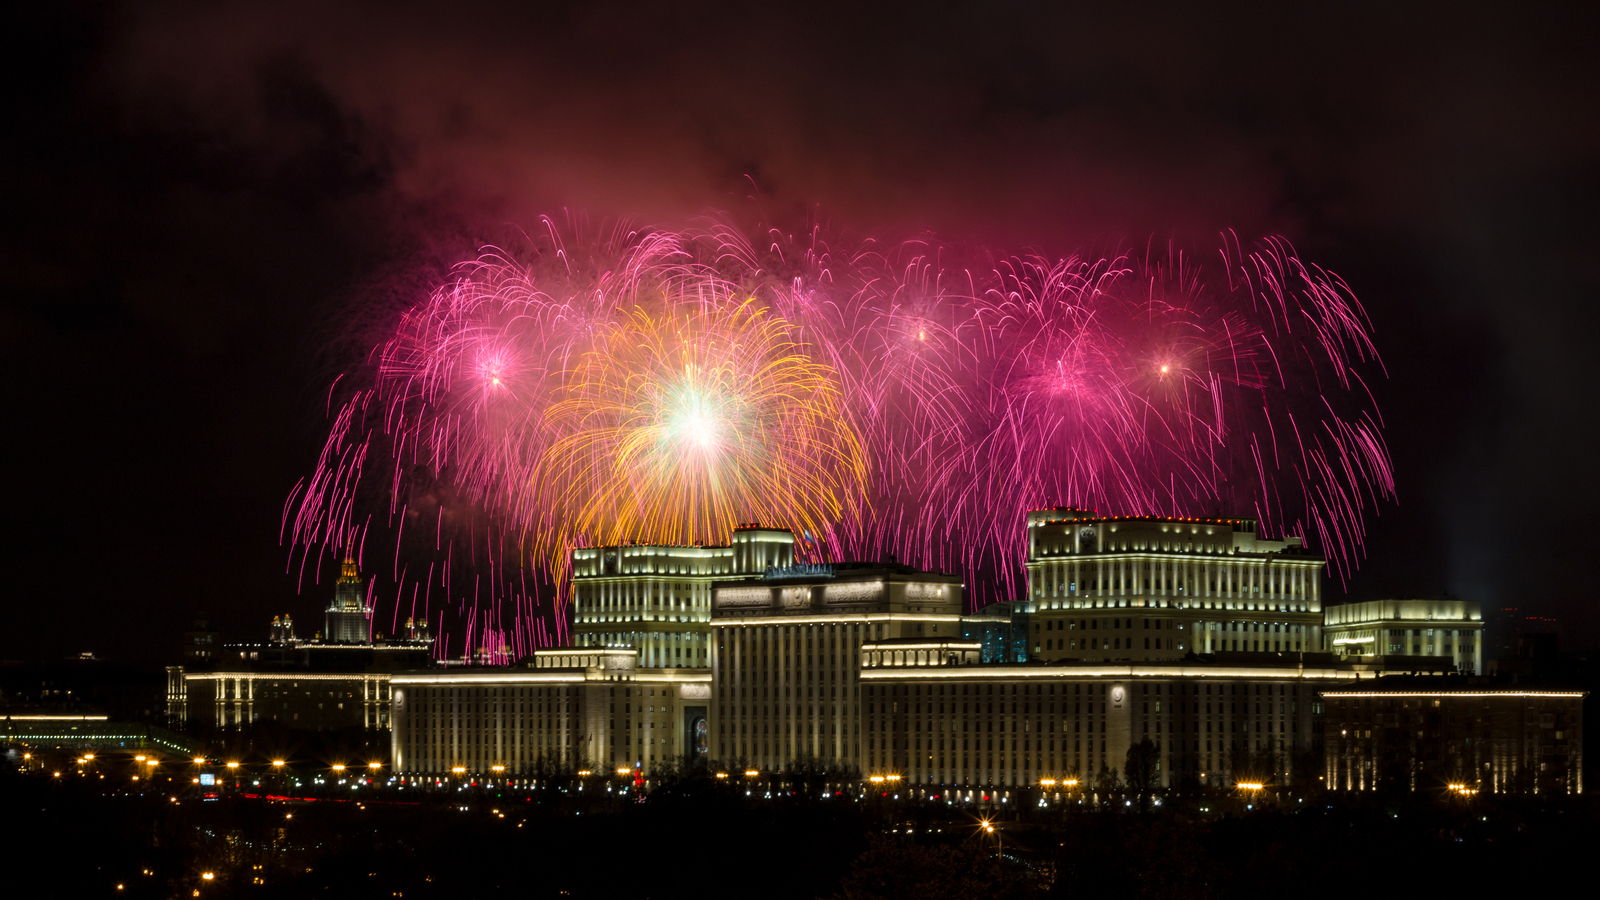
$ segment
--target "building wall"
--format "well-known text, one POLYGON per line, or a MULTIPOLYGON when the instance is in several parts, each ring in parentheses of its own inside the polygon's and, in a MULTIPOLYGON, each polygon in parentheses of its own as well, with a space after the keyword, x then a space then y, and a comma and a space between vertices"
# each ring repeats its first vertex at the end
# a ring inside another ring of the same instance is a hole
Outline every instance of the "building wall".
POLYGON ((627 545, 581 548, 572 553, 571 637, 578 646, 636 648, 640 668, 703 668, 710 665, 709 628, 712 586, 715 581, 756 577, 770 568, 790 567, 794 560, 793 535, 787 530, 745 526, 733 530, 730 545, 705 547, 654 545, 627 545))
POLYGON ((641 669, 628 648, 568 647, 537 651, 532 667, 402 673, 395 676, 394 725, 391 756, 397 773, 408 776, 452 774, 457 767, 475 775, 531 776, 552 767, 577 768, 654 767, 696 756, 694 724, 707 718, 710 673, 705 669, 641 669))
POLYGON ((862 767, 860 657, 863 644, 877 640, 957 638, 960 633, 963 590, 958 577, 916 571, 901 567, 864 564, 811 578, 784 578, 745 584, 720 584, 715 588, 712 649, 711 755, 719 760, 766 769, 781 768, 801 759, 812 758, 843 766, 862 767))
POLYGON ((1582 691, 1477 687, 1459 684, 1442 689, 1377 687, 1327 691, 1323 694, 1327 708, 1326 783, 1336 790, 1359 791, 1376 790, 1388 779, 1412 790, 1454 783, 1493 793, 1543 791, 1582 793, 1582 691))
POLYGON ((1091 779, 1103 770, 1122 771, 1129 747, 1147 737, 1158 748, 1160 783, 1170 786, 1186 774, 1214 784, 1249 775, 1261 777, 1262 753, 1274 756, 1270 766, 1282 777, 1291 776, 1297 755, 1321 746, 1316 686, 1350 676, 1345 670, 1292 667, 1244 667, 1151 665, 1039 667, 1031 666, 879 667, 862 671, 865 769, 871 774, 898 775, 908 784, 943 787, 1030 785, 1049 777, 1091 779))
POLYGON ((1480 604, 1471 601, 1390 599, 1333 605, 1325 611, 1324 639, 1328 649, 1343 657, 1395 657, 1418 656, 1447 658, 1463 674, 1483 674, 1483 626, 1480 604))
POLYGON ((1276 542, 1258 538, 1254 520, 1153 517, 1104 517, 1090 511, 1058 509, 1030 512, 1027 570, 1033 644, 1030 656, 1047 661, 1176 661, 1188 653, 1255 652, 1296 652, 1320 650, 1322 557, 1304 549, 1296 538, 1276 542))
POLYGON ((387 673, 331 674, 233 671, 194 673, 169 670, 169 708, 183 709, 182 718, 221 728, 237 728, 257 721, 279 721, 292 728, 323 730, 354 728, 385 730, 390 727, 390 677, 387 673), (182 693, 174 698, 173 692, 181 675, 182 693))

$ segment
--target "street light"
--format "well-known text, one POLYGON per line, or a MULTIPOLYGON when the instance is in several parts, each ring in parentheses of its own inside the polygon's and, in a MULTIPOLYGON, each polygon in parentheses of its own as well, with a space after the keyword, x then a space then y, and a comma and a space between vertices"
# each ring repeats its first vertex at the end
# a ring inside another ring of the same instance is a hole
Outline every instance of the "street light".
POLYGON ((237 770, 241 764, 236 761, 230 761, 226 763, 226 767, 233 770, 237 770))
POLYGON ((987 834, 995 834, 997 838, 997 856, 1003 856, 1003 832, 997 832, 996 826, 988 819, 980 820, 980 825, 987 834))
POLYGON ((273 767, 281 769, 282 767, 286 765, 286 761, 281 759, 272 760, 271 764, 273 767))
POLYGON ((368 766, 369 770, 377 770, 381 768, 381 762, 369 762, 368 766))

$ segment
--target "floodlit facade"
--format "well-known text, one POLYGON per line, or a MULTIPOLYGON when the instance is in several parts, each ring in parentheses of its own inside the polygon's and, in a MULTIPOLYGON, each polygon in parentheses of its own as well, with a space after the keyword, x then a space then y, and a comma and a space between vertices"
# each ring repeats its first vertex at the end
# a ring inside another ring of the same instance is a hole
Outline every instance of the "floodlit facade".
POLYGON ((353 559, 347 557, 342 564, 340 577, 336 580, 334 597, 325 612, 325 628, 322 638, 326 643, 355 644, 370 643, 372 636, 371 631, 372 609, 366 596, 365 583, 353 559))
POLYGON ((468 772, 475 775, 532 776, 558 768, 647 768, 680 759, 692 762, 708 758, 710 676, 706 670, 638 667, 636 654, 629 648, 565 647, 538 651, 522 666, 486 669, 443 669, 396 674, 393 678, 394 727, 391 759, 396 773, 408 777, 468 772))
POLYGON ((1064 507, 1031 512, 1028 519, 1027 602, 1032 631, 1030 656, 1046 661, 1117 662, 1177 661, 1187 654, 1288 653, 1321 650, 1322 602, 1320 584, 1325 558, 1304 548, 1299 538, 1260 539, 1255 519, 1105 516, 1093 511, 1064 507))
POLYGON ((1001 789, 1078 779, 1084 785, 1103 771, 1120 771, 1130 747, 1148 738, 1157 752, 1158 783, 1168 787, 1187 774, 1214 785, 1246 777, 1292 777, 1297 759, 1321 760, 1318 690, 1351 679, 1349 670, 1329 664, 1232 665, 1194 660, 1184 663, 1012 665, 972 665, 975 643, 871 642, 862 648, 864 769, 873 775, 896 776, 903 784, 946 794, 978 788, 1001 789))
POLYGON ((728 546, 621 545, 575 549, 572 553, 572 598, 569 607, 571 641, 579 647, 634 647, 640 668, 708 668, 712 585, 718 581, 758 577, 769 568, 784 568, 794 564, 794 535, 787 529, 742 524, 733 530, 728 546))
POLYGON ((766 768, 782 767, 800 759, 815 759, 839 766, 862 767, 860 655, 864 643, 899 638, 933 640, 959 637, 964 588, 958 577, 889 564, 852 563, 773 569, 757 580, 719 583, 712 590, 712 665, 711 750, 713 757, 766 768))
POLYGON ((1342 658, 1358 662, 1379 663, 1385 658, 1424 657, 1442 658, 1462 674, 1483 674, 1483 624, 1480 603, 1450 599, 1392 599, 1332 605, 1326 609, 1323 631, 1325 648, 1342 658))
POLYGON ((1326 783, 1336 790, 1365 791, 1380 789, 1386 782, 1407 790, 1434 788, 1461 791, 1583 793, 1583 691, 1550 686, 1493 683, 1485 679, 1447 678, 1413 678, 1401 676, 1323 691, 1326 709, 1326 783))
POLYGON ((1404 760, 1411 772, 1436 772, 1462 763, 1495 790, 1525 790, 1530 772, 1573 791, 1580 754, 1578 693, 1429 696, 1427 708, 1397 697, 1378 710, 1369 701, 1385 671, 1476 671, 1482 666, 1477 607, 1454 601, 1389 601, 1322 608, 1322 558, 1291 541, 1262 540, 1251 519, 1124 518, 1060 509, 1032 514, 1027 596, 997 614, 962 615, 965 589, 958 577, 887 563, 793 564, 792 535, 777 529, 740 528, 729 548, 591 548, 574 553, 574 646, 540 651, 519 667, 399 673, 393 677, 394 761, 399 774, 425 778, 460 772, 536 777, 551 765, 640 771, 679 761, 710 761, 767 772, 806 762, 848 769, 912 795, 992 801, 1020 789, 1088 789, 1123 768, 1131 747, 1150 741, 1158 786, 1324 780, 1339 789, 1369 789, 1379 760, 1404 760), (1350 651, 1398 623, 1441 631, 1382 657, 1350 651))
POLYGON ((267 641, 222 644, 200 664, 167 667, 167 715, 179 721, 197 722, 217 728, 238 729, 259 722, 276 722, 294 730, 387 730, 390 726, 390 673, 426 665, 431 661, 432 639, 425 625, 408 620, 404 636, 370 638, 370 608, 365 603, 364 582, 352 561, 346 559, 325 617, 331 639, 297 640, 290 616, 273 617, 267 641))
POLYGON ((221 728, 239 728, 258 721, 276 721, 294 729, 319 730, 355 729, 386 730, 390 727, 390 674, 385 672, 358 672, 332 673, 246 670, 203 672, 186 672, 180 667, 168 668, 168 706, 178 718, 221 728))

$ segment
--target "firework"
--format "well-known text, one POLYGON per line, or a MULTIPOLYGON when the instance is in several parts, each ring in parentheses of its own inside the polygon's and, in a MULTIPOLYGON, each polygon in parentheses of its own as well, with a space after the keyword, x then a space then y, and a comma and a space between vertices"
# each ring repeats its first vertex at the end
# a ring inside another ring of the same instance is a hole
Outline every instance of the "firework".
POLYGON ((334 552, 361 552, 375 528, 394 546, 395 615, 431 617, 435 593, 465 622, 469 647, 505 656, 563 637, 541 631, 571 546, 614 542, 723 543, 734 522, 764 520, 796 529, 803 556, 882 557, 968 573, 977 602, 1007 597, 1020 580, 1026 510, 1068 502, 1137 514, 1255 513, 1268 533, 1298 533, 1325 551, 1340 575, 1359 564, 1367 518, 1394 489, 1381 423, 1364 379, 1382 370, 1356 297, 1337 277, 1301 263, 1287 242, 1271 239, 1246 252, 1230 235, 1213 257, 1013 257, 984 265, 940 263, 942 248, 923 242, 839 252, 820 238, 749 233, 717 220, 692 230, 623 233, 586 241, 552 228, 520 255, 493 250, 459 267, 454 278, 400 318, 358 385, 348 388, 317 468, 286 505, 285 532, 305 564, 334 552))
POLYGON ((681 544, 726 541, 733 523, 768 518, 817 534, 854 515, 864 493, 867 467, 833 368, 811 356, 793 326, 753 300, 716 299, 627 310, 571 367, 546 423, 560 437, 544 448, 521 484, 527 502, 514 508, 548 508, 554 546, 562 550, 577 543, 615 543, 638 538, 681 544))

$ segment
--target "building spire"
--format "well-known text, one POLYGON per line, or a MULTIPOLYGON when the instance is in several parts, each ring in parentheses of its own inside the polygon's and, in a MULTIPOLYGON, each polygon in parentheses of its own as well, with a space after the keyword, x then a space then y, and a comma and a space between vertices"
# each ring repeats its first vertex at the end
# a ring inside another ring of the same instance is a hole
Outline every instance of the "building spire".
POLYGON ((361 584, 362 581, 357 564, 350 555, 346 555, 342 564, 340 576, 336 583, 339 584, 361 584))

